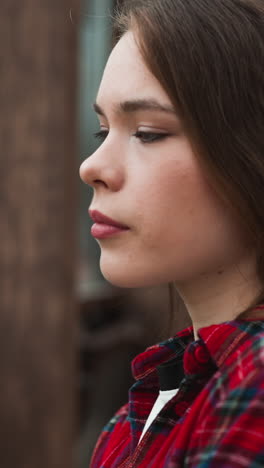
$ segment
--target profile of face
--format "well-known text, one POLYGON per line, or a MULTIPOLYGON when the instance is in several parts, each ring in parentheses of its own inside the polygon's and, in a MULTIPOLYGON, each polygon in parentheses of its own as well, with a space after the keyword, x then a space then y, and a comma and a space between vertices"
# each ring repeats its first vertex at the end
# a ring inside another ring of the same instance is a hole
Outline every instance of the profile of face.
POLYGON ((240 227, 226 208, 203 173, 194 153, 189 139, 184 130, 183 125, 166 92, 144 63, 132 32, 127 32, 120 40, 112 51, 103 74, 95 106, 100 123, 102 142, 97 151, 83 162, 80 168, 80 178, 93 187, 94 193, 90 209, 97 210, 129 228, 118 232, 105 238, 97 239, 101 248, 100 267, 103 275, 111 283, 120 287, 139 287, 162 284, 172 281, 181 284, 227 269, 238 261, 243 251, 240 227))

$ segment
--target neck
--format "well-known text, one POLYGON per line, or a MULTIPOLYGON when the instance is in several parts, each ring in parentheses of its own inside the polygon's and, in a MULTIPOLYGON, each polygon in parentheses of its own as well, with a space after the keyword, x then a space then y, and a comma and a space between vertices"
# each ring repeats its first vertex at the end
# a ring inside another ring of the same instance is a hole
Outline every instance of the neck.
POLYGON ((240 262, 239 265, 234 265, 213 274, 205 274, 198 278, 186 284, 177 285, 177 289, 184 303, 193 322, 194 335, 197 340, 197 331, 201 328, 212 325, 235 319, 243 310, 247 308, 260 292, 262 286, 256 275, 255 259, 247 258, 240 262))

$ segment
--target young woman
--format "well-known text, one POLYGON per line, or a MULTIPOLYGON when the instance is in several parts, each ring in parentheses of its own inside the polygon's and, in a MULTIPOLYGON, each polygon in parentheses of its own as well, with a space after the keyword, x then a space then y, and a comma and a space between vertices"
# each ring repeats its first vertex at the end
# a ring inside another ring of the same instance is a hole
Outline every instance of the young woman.
POLYGON ((100 122, 99 138, 103 141, 97 151, 82 163, 80 174, 83 181, 93 187, 94 195, 89 214, 94 221, 92 233, 99 243, 101 250, 100 267, 105 278, 119 287, 141 287, 166 283, 174 284, 190 315, 193 326, 167 340, 148 349, 132 361, 132 369, 135 381, 129 392, 129 402, 119 410, 103 430, 95 449, 91 463, 92 468, 138 467, 159 468, 235 468, 264 466, 264 139, 264 0, 129 0, 115 19, 116 44, 107 63, 94 107, 100 122))

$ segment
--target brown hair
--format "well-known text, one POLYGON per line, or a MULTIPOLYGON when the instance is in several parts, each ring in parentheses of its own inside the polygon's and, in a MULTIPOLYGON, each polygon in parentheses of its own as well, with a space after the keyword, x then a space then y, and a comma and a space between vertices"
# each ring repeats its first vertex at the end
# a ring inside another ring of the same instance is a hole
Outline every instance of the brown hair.
POLYGON ((114 27, 115 42, 129 29, 133 30, 145 63, 161 84, 177 109, 199 159, 216 191, 240 221, 246 235, 257 254, 257 274, 263 284, 263 290, 242 314, 247 312, 264 300, 264 124, 264 0, 129 0, 122 3, 116 15, 114 27))

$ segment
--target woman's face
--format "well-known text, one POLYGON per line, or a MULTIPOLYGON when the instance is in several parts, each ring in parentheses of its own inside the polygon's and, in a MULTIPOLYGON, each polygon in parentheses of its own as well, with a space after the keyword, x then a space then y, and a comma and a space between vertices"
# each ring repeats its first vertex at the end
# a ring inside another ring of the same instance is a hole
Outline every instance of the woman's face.
POLYGON ((191 147, 190 142, 167 94, 143 62, 132 33, 128 32, 121 39, 112 52, 105 69, 96 101, 96 105, 103 141, 97 151, 82 163, 80 173, 82 180, 93 187, 94 194, 90 209, 98 211, 130 228, 104 238, 97 238, 101 249, 100 268, 107 281, 121 287, 137 287, 155 285, 172 281, 179 284, 198 279, 203 275, 214 274, 229 267, 239 260, 243 247, 239 227, 205 178, 191 147))

